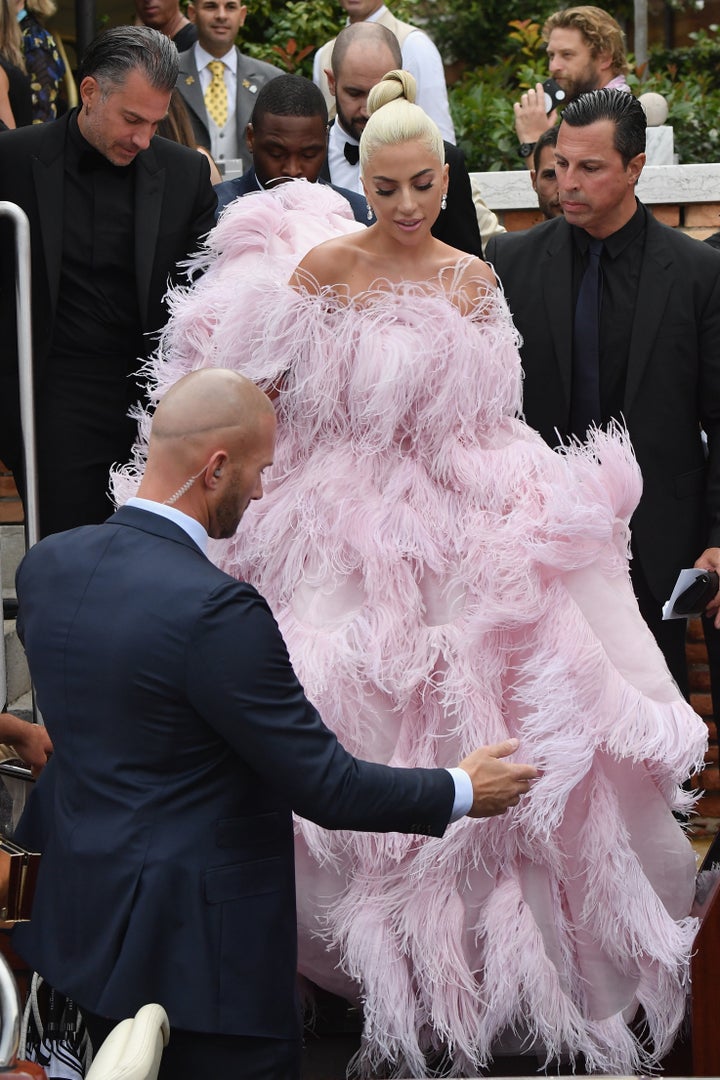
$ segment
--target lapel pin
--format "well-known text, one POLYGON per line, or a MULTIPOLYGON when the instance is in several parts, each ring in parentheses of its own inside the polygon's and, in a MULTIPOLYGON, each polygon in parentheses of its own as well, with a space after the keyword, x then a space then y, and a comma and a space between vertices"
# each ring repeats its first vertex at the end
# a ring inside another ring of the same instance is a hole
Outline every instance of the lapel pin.
POLYGON ((190 86, 190 85, 194 84, 195 80, 194 76, 190 75, 185 78, 186 85, 190 86))

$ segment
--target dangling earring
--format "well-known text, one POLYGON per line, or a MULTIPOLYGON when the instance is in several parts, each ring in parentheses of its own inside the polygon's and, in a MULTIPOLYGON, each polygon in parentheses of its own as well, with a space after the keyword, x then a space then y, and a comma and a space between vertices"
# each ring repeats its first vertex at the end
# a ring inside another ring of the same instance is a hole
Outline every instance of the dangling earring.
POLYGON ((443 192, 441 200, 441 210, 445 210, 447 207, 447 194, 443 192))
POLYGON ((374 213, 371 206, 368 201, 367 206, 367 219, 370 223, 373 219, 374 215, 374 213))

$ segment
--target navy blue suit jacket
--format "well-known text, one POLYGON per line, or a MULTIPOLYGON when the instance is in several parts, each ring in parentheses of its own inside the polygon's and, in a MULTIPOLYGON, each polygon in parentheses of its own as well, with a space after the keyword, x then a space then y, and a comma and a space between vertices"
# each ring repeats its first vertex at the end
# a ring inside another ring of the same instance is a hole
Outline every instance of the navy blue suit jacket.
MULTIPOLYGON (((225 207, 237 198, 246 194, 260 190, 254 167, 252 167, 241 176, 217 185, 214 190, 217 196, 217 201, 216 219, 225 207)), ((367 203, 364 197, 355 192, 329 183, 332 189, 347 199, 351 206, 355 219, 364 225, 368 225, 367 210, 367 203)), ((317 182, 325 184, 329 182, 322 178, 317 182)))
POLYGON ((343 749, 306 698, 290 664, 281 634, 265 601, 251 585, 237 582, 214 566, 179 526, 143 509, 127 507, 104 523, 50 536, 31 549, 18 571, 19 630, 26 648, 40 706, 54 744, 54 754, 31 796, 18 832, 21 842, 39 845, 43 855, 31 921, 17 927, 14 943, 21 955, 53 985, 96 1014, 122 1019, 150 1000, 163 1004, 174 1027, 204 1032, 295 1038, 298 1033, 295 999, 296 933, 292 810, 327 827, 443 834, 453 808, 454 784, 446 770, 402 770, 358 761, 343 749))

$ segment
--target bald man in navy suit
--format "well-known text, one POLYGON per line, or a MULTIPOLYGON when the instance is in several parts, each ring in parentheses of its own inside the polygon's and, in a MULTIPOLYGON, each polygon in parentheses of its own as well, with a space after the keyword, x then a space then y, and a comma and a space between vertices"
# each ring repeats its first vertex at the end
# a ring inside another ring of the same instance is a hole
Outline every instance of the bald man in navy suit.
POLYGON ((501 813, 527 792, 537 770, 503 760, 517 749, 517 739, 476 750, 455 769, 400 769, 358 760, 345 751, 303 694, 272 613, 258 591, 218 570, 204 555, 208 538, 230 538, 251 500, 262 497, 262 471, 273 462, 276 417, 269 399, 238 373, 203 368, 180 380, 163 398, 154 416, 147 466, 138 495, 105 523, 49 537, 31 549, 18 571, 19 628, 54 751, 19 824, 18 839, 43 851, 31 921, 17 927, 13 944, 30 965, 83 1008, 94 1043, 148 1001, 160 1002, 169 1014, 172 1035, 161 1066, 160 1080, 237 1077, 247 1080, 295 1080, 299 1076, 300 1032, 296 999, 296 927, 292 810, 327 828, 441 834, 460 815, 487 816, 501 813))

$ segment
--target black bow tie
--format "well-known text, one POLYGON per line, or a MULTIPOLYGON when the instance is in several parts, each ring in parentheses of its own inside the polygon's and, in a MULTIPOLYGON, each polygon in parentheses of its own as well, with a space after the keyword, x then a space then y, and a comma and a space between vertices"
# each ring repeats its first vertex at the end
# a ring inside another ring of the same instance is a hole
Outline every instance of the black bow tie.
POLYGON ((344 156, 349 163, 354 166, 358 164, 359 160, 359 145, 356 143, 345 142, 344 147, 344 156))

